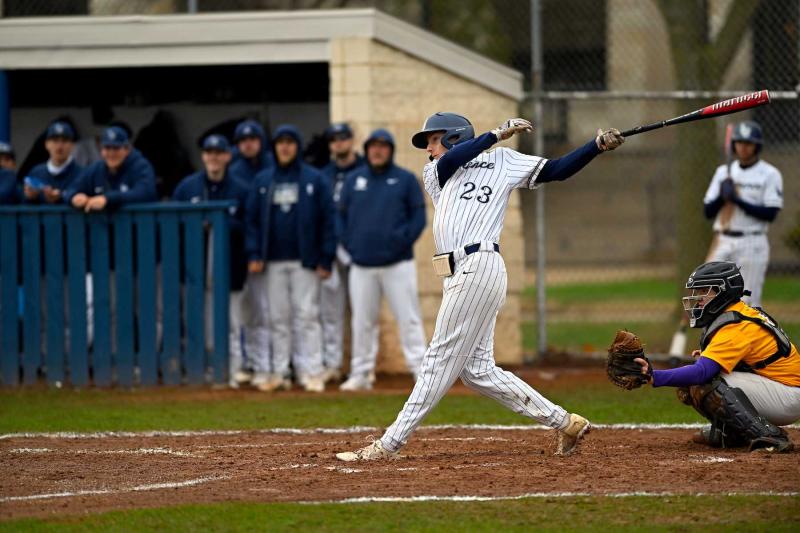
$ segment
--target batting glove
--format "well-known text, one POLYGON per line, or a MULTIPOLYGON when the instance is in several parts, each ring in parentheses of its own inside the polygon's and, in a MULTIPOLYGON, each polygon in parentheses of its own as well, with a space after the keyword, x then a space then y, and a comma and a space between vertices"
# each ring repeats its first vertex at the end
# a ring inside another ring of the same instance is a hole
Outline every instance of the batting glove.
POLYGON ((501 125, 491 131, 497 138, 499 142, 507 139, 519 132, 529 132, 533 131, 533 124, 527 120, 520 118, 514 118, 508 120, 501 125))
POLYGON ((611 128, 606 130, 598 129, 595 141, 599 150, 604 151, 609 151, 618 148, 625 140, 620 131, 614 128, 611 128))
POLYGON ((721 195, 724 200, 730 202, 735 202, 737 198, 737 193, 735 185, 732 178, 727 178, 721 182, 721 195))

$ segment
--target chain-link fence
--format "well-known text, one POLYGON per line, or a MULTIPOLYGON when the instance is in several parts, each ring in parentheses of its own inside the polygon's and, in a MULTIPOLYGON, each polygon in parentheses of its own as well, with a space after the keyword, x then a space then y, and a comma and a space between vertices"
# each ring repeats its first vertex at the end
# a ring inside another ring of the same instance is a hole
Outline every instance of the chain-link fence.
MULTIPOLYGON (((532 6, 540 5, 541 80, 520 112, 532 117, 535 101, 541 102, 542 153, 553 158, 591 139, 597 127, 627 128, 681 114, 736 93, 767 88, 778 96, 771 105, 738 115, 684 125, 630 138, 619 151, 601 156, 572 181, 543 188, 545 212, 536 212, 536 193, 523 196, 528 271, 524 326, 526 349, 532 354, 544 348, 585 352, 600 351, 618 326, 641 332, 654 352, 666 352, 679 321, 679 288, 693 267, 706 259, 714 236, 711 223, 704 215, 703 200, 715 169, 724 162, 726 125, 748 119, 757 120, 765 133, 761 158, 781 170, 783 209, 770 225, 753 219, 729 231, 745 233, 768 227, 769 257, 762 303, 795 339, 800 338, 800 103, 793 94, 800 82, 799 40, 800 0, 543 0, 534 2, 493 0, 59 0, 0 0, 3 16, 145 14, 278 9, 317 9, 375 7, 522 71, 527 88, 532 89, 532 6), (541 318, 536 306, 537 221, 544 220, 546 300, 541 318), (547 323, 544 331, 536 331, 539 317, 547 323)), ((767 251, 746 246, 747 237, 729 246, 740 249, 737 261, 767 261, 767 251)), ((748 190, 747 197, 758 204, 758 195, 748 190)))

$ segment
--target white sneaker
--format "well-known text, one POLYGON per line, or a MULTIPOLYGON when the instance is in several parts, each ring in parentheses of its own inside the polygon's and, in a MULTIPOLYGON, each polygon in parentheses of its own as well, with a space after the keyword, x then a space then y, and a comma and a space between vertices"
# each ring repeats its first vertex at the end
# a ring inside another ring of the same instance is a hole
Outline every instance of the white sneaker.
POLYGON ((341 380, 342 374, 340 370, 332 368, 327 368, 323 373, 322 378, 325 383, 328 383, 332 381, 337 381, 341 380))
POLYGON ((590 424, 588 420, 576 414, 569 414, 569 423, 566 428, 558 431, 558 443, 555 455, 563 456, 567 456, 573 453, 579 442, 590 429, 590 424))
POLYGON ((253 374, 252 373, 240 370, 235 372, 231 381, 235 381, 237 384, 241 385, 245 384, 250 383, 253 378, 253 374))
POLYGON ((278 390, 291 390, 291 382, 283 377, 275 374, 270 374, 266 380, 259 380, 258 384, 254 379, 254 385, 259 391, 266 392, 272 392, 278 390))
POLYGON ((325 388, 325 383, 321 375, 319 376, 310 376, 305 378, 303 385, 304 390, 308 392, 324 392, 325 388))
POLYGON ((372 389, 372 383, 369 379, 369 377, 355 375, 351 375, 346 381, 339 386, 340 391, 366 391, 372 389))
POLYGON ((250 383, 252 386, 256 387, 271 380, 273 378, 273 374, 264 372, 259 372, 253 374, 251 378, 250 383))
POLYGON ((337 459, 348 462, 385 459, 397 459, 400 457, 398 452, 392 452, 384 448, 380 440, 376 440, 369 445, 354 452, 343 452, 335 454, 337 459))

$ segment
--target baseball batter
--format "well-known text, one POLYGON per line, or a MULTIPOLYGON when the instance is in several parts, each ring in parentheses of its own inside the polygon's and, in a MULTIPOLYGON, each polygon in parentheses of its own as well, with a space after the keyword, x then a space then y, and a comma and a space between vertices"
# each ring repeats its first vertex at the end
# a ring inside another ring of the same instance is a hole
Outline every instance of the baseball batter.
POLYGON ((573 175, 600 153, 620 146, 625 141, 618 130, 599 131, 596 138, 562 158, 550 161, 502 147, 489 152, 483 151, 519 132, 532 130, 532 125, 524 119, 510 119, 497 128, 476 138, 471 123, 464 117, 451 113, 436 113, 427 119, 421 131, 413 136, 412 145, 427 151, 431 161, 424 169, 424 185, 434 204, 433 230, 437 254, 434 258, 434 269, 444 280, 443 297, 432 340, 425 354, 414 389, 397 418, 380 439, 357 451, 339 453, 335 456, 342 461, 372 460, 395 457, 418 425, 459 378, 470 388, 496 400, 515 412, 558 430, 559 441, 556 455, 570 455, 590 426, 589 421, 550 402, 517 376, 496 366, 494 361, 493 340, 496 316, 505 299, 507 284, 506 268, 500 252, 499 240, 510 195, 517 188, 534 188, 542 182, 563 180, 573 175))
POLYGON ((745 283, 745 287, 752 295, 744 298, 746 303, 754 307, 761 306, 762 290, 769 257, 768 227, 783 206, 782 177, 778 168, 758 158, 764 140, 761 127, 753 121, 745 121, 735 126, 732 137, 733 150, 737 160, 730 166, 730 178, 728 178, 726 165, 720 166, 714 174, 704 199, 704 212, 708 218, 714 218, 714 228, 717 238, 717 246, 708 256, 708 261, 730 261, 738 264, 745 283), (735 205, 733 213, 727 226, 721 221, 721 208, 727 200, 735 205))

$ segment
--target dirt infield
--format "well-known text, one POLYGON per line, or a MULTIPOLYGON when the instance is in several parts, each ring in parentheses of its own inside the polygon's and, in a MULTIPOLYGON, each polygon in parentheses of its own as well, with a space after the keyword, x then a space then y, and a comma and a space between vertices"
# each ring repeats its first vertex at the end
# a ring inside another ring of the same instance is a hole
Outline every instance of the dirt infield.
MULTIPOLYGON (((690 442, 692 429, 594 429, 575 455, 565 458, 552 456, 552 432, 539 429, 422 429, 417 433, 399 460, 373 463, 342 463, 334 459, 333 452, 356 448, 367 442, 367 432, 210 432, 206 434, 66 435, 5 437, 0 442, 0 518, 77 514, 109 510, 224 501, 335 501, 363 497, 460 496, 515 496, 530 493, 616 494, 633 492, 724 493, 799 492, 800 480, 797 475, 798 452, 780 455, 713 449, 690 442)), ((794 442, 800 441, 800 430, 793 428, 790 432, 794 442)))

